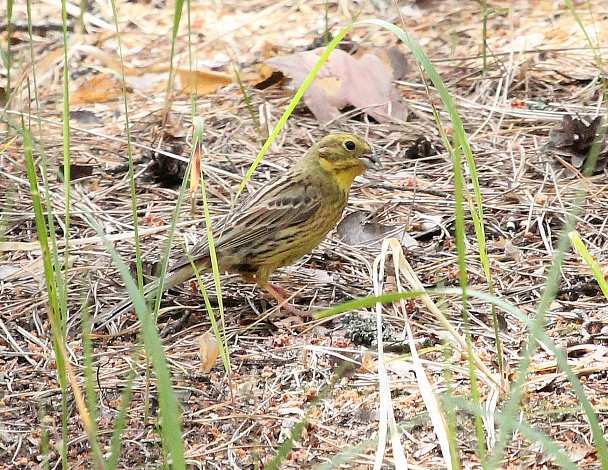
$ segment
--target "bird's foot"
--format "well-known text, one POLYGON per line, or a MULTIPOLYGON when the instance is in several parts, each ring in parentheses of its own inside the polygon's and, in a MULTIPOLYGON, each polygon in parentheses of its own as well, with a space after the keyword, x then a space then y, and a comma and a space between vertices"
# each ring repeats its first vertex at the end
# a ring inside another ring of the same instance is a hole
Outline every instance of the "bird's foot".
POLYGON ((311 318, 314 313, 301 310, 290 304, 289 300, 296 295, 290 293, 286 290, 278 286, 269 283, 265 287, 266 291, 279 303, 279 307, 283 309, 290 314, 298 316, 304 318, 311 318))

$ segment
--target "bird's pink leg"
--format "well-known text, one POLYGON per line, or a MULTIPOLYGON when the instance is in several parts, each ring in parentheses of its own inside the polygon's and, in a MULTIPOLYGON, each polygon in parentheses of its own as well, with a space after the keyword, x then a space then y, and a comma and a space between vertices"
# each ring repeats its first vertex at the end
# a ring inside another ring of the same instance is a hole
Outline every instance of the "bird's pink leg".
POLYGON ((284 298, 287 297, 294 297, 291 295, 284 289, 270 283, 265 284, 265 288, 270 295, 279 303, 279 306, 289 313, 297 315, 304 318, 310 318, 312 315, 312 313, 300 310, 289 303, 289 299, 284 298))

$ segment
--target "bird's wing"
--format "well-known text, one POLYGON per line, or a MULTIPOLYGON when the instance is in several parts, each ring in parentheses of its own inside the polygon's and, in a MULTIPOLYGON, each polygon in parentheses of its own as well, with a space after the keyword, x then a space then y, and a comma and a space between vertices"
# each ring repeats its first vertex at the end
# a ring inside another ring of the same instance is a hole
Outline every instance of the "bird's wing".
MULTIPOLYGON (((282 230, 297 231, 299 226, 304 224, 322 207, 323 199, 321 192, 308 185, 294 184, 293 178, 281 178, 279 181, 246 199, 234 211, 214 232, 215 236, 215 247, 217 252, 226 254, 238 252, 239 248, 254 247, 265 240, 273 240, 273 234, 278 236, 282 230)), ((206 240, 193 247, 188 256, 183 256, 172 266, 172 270, 190 263, 190 259, 196 261, 209 256, 208 244, 206 240)))

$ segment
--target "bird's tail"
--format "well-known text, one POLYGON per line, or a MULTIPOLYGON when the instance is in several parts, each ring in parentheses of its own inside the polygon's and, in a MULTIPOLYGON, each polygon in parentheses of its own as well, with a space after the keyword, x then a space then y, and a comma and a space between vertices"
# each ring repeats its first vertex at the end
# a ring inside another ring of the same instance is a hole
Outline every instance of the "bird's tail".
MULTIPOLYGON (((106 312, 102 312, 101 315, 96 316, 95 321, 99 328, 105 328, 109 322, 118 316, 129 311, 133 305, 132 297, 128 297, 106 312)), ((183 265, 171 272, 167 273, 163 285, 163 292, 175 286, 182 283, 191 278, 195 274, 191 265, 183 265)), ((146 300, 151 300, 157 294, 160 283, 158 279, 145 286, 143 295, 146 300)), ((202 272, 206 271, 206 266, 203 265, 198 268, 202 272)))

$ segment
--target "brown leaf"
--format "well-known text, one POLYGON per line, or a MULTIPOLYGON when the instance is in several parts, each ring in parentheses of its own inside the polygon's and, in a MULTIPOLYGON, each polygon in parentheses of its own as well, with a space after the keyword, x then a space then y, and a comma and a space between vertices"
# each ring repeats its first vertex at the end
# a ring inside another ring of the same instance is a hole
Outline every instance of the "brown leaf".
POLYGON ((260 63, 257 72, 245 73, 242 74, 242 80, 252 84, 257 89, 265 89, 279 82, 283 78, 283 74, 281 72, 277 72, 273 69, 264 63, 260 63))
POLYGON ((116 72, 122 75, 123 74, 128 77, 133 76, 138 76, 144 73, 146 69, 130 67, 128 64, 122 63, 120 57, 113 53, 109 53, 100 49, 99 47, 90 45, 83 45, 79 47, 80 51, 86 53, 89 58, 93 58, 99 61, 103 66, 116 72))
POLYGON ((209 94, 214 93, 220 88, 228 85, 234 82, 234 78, 232 76, 225 73, 217 72, 206 70, 191 70, 178 69, 176 72, 179 77, 182 86, 181 93, 187 95, 191 93, 198 94, 209 94))
POLYGON ((376 358, 371 354, 367 353, 363 355, 359 371, 364 374, 373 374, 377 372, 378 366, 376 358))
MULTIPOLYGON (((91 176, 92 176, 93 172, 93 165, 87 164, 75 164, 71 163, 70 166, 70 180, 73 181, 91 176)), ((65 169, 64 165, 60 165, 59 170, 62 176, 64 175, 64 169, 65 169)))
POLYGON ((70 100, 70 104, 74 105, 78 104, 97 103, 108 101, 116 98, 122 96, 122 87, 119 81, 107 74, 96 74, 89 79, 73 93, 70 100))

